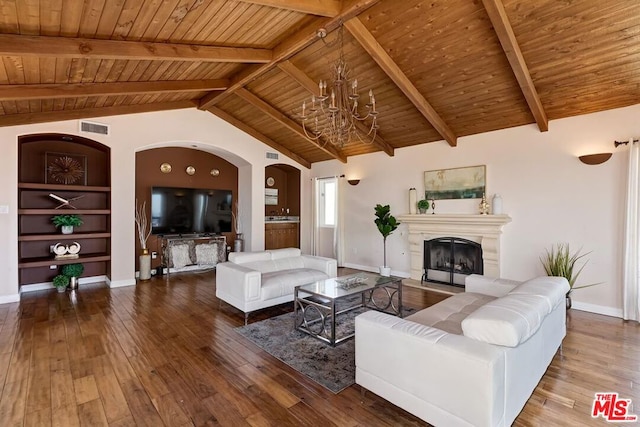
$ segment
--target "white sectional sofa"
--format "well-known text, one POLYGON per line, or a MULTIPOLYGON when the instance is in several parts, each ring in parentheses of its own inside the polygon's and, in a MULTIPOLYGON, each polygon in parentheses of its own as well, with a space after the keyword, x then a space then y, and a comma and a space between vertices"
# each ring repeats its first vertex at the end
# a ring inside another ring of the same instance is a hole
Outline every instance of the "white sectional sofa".
POLYGON ((246 325, 249 313, 256 310, 287 302, 293 301, 294 287, 337 276, 337 263, 335 259, 301 254, 300 249, 293 248, 254 252, 233 252, 229 254, 229 262, 217 264, 216 283, 216 297, 245 312, 245 323, 246 325))
POLYGON ((473 275, 467 278, 465 292, 450 297, 437 304, 417 312, 403 319, 374 311, 367 312, 356 317, 356 383, 433 425, 451 427, 460 426, 493 427, 510 426, 524 406, 552 360, 566 333, 566 313, 565 296, 569 289, 567 279, 556 277, 540 277, 522 283, 473 275))

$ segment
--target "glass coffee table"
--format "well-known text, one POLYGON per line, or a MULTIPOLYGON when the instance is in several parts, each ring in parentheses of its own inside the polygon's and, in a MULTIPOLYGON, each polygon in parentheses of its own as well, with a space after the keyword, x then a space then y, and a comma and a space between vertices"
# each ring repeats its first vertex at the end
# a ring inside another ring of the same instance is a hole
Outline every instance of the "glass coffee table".
POLYGON ((334 346, 355 336, 355 324, 347 318, 347 314, 358 309, 367 308, 402 316, 402 278, 393 276, 387 277, 365 272, 323 280, 295 287, 294 296, 295 329, 308 334, 322 341, 334 346), (345 320, 338 326, 340 316, 345 320))

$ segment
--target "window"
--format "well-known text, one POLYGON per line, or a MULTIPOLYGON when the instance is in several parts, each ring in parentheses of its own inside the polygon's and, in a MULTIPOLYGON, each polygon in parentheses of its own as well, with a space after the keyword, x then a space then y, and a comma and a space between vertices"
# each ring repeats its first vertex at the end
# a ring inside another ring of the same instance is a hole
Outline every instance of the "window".
POLYGON ((337 182, 335 178, 320 180, 320 187, 318 205, 319 213, 318 218, 320 227, 336 227, 337 207, 336 201, 337 197, 337 182))

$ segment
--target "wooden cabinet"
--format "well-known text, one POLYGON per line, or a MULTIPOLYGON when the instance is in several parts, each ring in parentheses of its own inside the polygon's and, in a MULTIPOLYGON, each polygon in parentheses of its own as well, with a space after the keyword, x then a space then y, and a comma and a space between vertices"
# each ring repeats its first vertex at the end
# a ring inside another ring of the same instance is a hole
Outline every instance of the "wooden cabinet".
POLYGON ((291 247, 299 248, 299 223, 265 223, 265 249, 277 249, 291 247))
POLYGON ((18 193, 18 267, 20 286, 50 282, 55 275, 59 274, 59 266, 64 264, 83 263, 85 268, 83 277, 109 275, 111 232, 111 192, 109 174, 109 148, 77 136, 55 135, 34 135, 19 138, 19 151, 20 159, 18 193), (84 158, 84 177, 73 184, 47 183, 46 157, 52 153, 61 157, 70 152, 84 158), (73 234, 63 234, 52 224, 51 217, 64 214, 78 214, 84 223, 74 229, 73 234), (68 245, 75 242, 81 246, 78 258, 55 259, 52 249, 55 244, 68 245), (68 200, 74 199, 71 203, 76 209, 65 206, 51 195, 68 200))

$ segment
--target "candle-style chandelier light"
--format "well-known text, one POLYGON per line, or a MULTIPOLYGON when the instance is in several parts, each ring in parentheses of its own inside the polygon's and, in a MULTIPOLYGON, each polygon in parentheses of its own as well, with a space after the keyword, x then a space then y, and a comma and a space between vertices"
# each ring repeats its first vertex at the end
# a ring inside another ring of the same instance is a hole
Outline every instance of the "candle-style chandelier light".
MULTIPOLYGON (((366 114, 360 115, 359 108, 358 79, 349 80, 350 71, 344 57, 343 28, 341 24, 338 30, 338 42, 340 46, 339 58, 333 63, 331 68, 333 81, 328 84, 326 80, 320 80, 318 86, 318 95, 312 95, 310 106, 305 99, 302 105, 302 126, 306 137, 323 145, 327 143, 340 147, 354 141, 366 143, 372 143, 375 139, 378 129, 376 103, 375 97, 372 90, 369 90, 369 101, 366 105, 366 114), (370 120, 370 125, 363 123, 370 120)), ((327 34, 326 29, 319 29, 316 35, 324 41, 327 34)))

